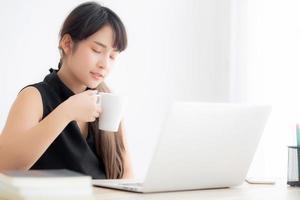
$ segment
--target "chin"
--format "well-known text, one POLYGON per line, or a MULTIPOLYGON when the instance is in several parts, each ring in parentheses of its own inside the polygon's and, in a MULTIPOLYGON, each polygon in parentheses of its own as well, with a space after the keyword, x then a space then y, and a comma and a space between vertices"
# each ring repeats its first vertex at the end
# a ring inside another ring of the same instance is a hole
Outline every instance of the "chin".
POLYGON ((88 88, 95 89, 96 89, 98 85, 102 83, 103 81, 94 82, 96 81, 92 82, 90 82, 86 84, 88 88))

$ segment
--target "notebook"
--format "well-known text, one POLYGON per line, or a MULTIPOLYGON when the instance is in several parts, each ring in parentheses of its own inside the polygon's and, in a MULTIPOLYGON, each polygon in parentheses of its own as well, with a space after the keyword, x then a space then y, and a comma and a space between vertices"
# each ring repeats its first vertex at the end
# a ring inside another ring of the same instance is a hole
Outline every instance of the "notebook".
POLYGON ((91 177, 72 171, 64 169, 59 170, 39 170, 17 171, 5 171, 0 174, 0 198, 15 199, 37 199, 41 200, 52 199, 76 199, 81 200, 90 199, 94 199, 92 190, 91 177))

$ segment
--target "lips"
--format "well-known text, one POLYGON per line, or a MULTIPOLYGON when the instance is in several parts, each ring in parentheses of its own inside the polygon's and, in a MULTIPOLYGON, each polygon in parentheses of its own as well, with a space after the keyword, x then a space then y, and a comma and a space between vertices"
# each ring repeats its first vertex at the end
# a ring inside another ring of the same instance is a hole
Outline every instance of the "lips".
POLYGON ((104 75, 100 73, 96 72, 90 72, 93 78, 98 80, 104 78, 104 75))

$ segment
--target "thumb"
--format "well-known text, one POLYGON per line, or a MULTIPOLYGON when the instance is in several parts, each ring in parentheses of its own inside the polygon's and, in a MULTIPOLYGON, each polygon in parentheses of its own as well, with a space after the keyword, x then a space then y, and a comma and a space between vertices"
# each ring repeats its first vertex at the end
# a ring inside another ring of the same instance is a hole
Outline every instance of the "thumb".
POLYGON ((96 90, 88 90, 83 93, 87 93, 89 95, 93 95, 97 94, 98 91, 96 90))

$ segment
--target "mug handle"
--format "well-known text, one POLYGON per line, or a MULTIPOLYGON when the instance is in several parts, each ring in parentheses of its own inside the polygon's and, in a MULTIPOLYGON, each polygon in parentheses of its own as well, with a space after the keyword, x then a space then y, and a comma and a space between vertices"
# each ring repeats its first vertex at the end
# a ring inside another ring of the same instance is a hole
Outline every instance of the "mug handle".
POLYGON ((102 94, 98 93, 96 95, 97 98, 96 103, 97 105, 101 105, 101 95, 102 94))

